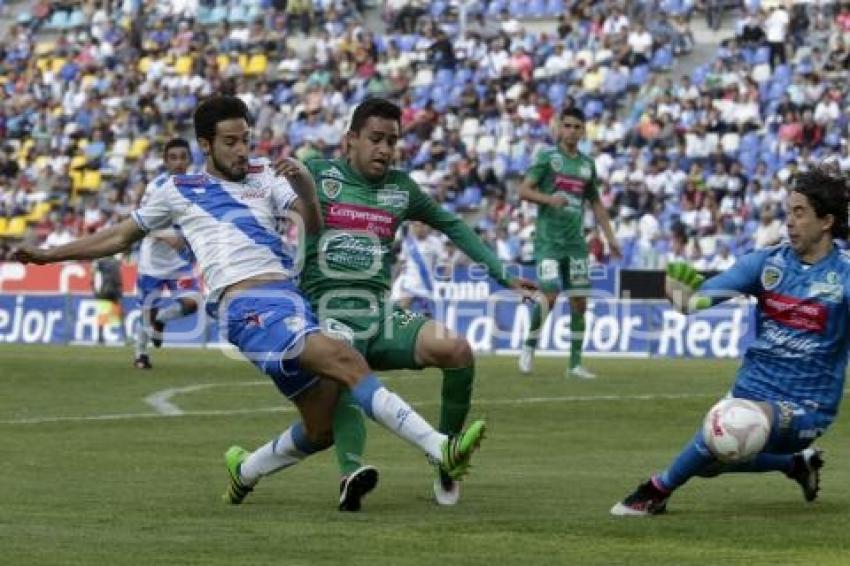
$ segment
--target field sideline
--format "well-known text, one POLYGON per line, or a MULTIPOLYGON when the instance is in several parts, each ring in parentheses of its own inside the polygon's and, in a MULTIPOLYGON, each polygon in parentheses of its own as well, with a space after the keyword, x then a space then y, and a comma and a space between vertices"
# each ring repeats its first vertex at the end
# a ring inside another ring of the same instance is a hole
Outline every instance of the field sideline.
MULTIPOLYGON (((5 481, 0 502, 0 563, 12 565, 179 564, 215 565, 280 564, 494 565, 511 564, 847 564, 850 547, 845 525, 850 506, 849 420, 842 417, 819 444, 827 450, 821 498, 814 504, 804 504, 797 485, 778 474, 725 476, 711 481, 696 479, 672 498, 667 515, 646 520, 612 519, 607 510, 650 472, 666 465, 693 432, 709 405, 729 388, 736 361, 687 360, 588 360, 588 365, 602 377, 592 383, 560 378, 565 359, 538 358, 535 377, 520 376, 511 357, 480 357, 473 417, 487 417, 491 429, 456 508, 439 508, 429 500, 432 472, 418 452, 372 424, 366 458, 382 472, 378 489, 366 499, 361 514, 341 514, 336 510, 337 476, 332 450, 262 482, 242 507, 228 507, 219 500, 226 482, 221 453, 233 442, 253 449, 279 432, 296 416, 292 407, 248 363, 229 360, 217 351, 174 349, 154 352, 152 373, 132 370, 130 349, 2 346, 0 350, 0 471, 5 481)), ((434 421, 438 413, 439 372, 385 374, 386 381, 434 421)))

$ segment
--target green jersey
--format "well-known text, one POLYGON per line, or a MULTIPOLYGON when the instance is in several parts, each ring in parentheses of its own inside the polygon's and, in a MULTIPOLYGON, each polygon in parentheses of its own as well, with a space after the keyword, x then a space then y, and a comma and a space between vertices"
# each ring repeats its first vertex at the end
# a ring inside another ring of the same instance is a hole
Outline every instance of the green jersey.
POLYGON ((316 183, 324 225, 320 233, 307 237, 304 266, 300 286, 313 302, 328 291, 369 291, 381 300, 390 288, 392 264, 394 260, 393 245, 397 229, 404 220, 419 220, 445 234, 474 261, 484 264, 491 275, 502 284, 506 284, 501 263, 494 254, 460 218, 447 211, 422 191, 406 173, 391 169, 381 181, 369 181, 355 171, 343 160, 313 160, 306 164, 316 183))
POLYGON ((535 184, 539 191, 547 195, 562 194, 568 201, 564 207, 555 207, 539 203, 534 246, 536 257, 563 258, 567 257, 586 256, 588 252, 583 232, 583 219, 585 202, 598 200, 597 178, 594 161, 580 152, 571 157, 558 148, 538 152, 534 163, 527 172, 526 178, 535 184))

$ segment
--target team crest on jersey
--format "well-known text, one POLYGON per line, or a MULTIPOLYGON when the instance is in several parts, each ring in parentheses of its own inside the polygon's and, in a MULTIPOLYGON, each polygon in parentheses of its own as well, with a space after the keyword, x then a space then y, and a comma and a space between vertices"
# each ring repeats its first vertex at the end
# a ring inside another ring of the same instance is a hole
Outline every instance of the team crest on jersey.
POLYGON ((322 171, 320 175, 324 178, 336 179, 344 182, 345 178, 342 172, 335 166, 334 166, 329 169, 322 171))
POLYGON ((584 177, 582 178, 589 179, 591 176, 591 170, 589 166, 587 165, 582 165, 579 170, 579 176, 584 177))
POLYGON ((550 159, 550 165, 553 170, 557 172, 560 172, 564 166, 564 161, 562 156, 558 154, 553 154, 550 159))
POLYGON ((389 184, 377 192, 377 203, 379 206, 396 208, 406 208, 409 203, 409 197, 408 193, 399 189, 398 185, 393 184, 389 184))
POLYGON ((321 180, 321 186, 324 193, 328 198, 332 199, 336 199, 342 188, 342 184, 339 180, 327 178, 321 180))
POLYGON ((780 283, 782 279, 782 271, 776 267, 769 265, 762 270, 760 281, 765 290, 771 290, 776 288, 780 283))

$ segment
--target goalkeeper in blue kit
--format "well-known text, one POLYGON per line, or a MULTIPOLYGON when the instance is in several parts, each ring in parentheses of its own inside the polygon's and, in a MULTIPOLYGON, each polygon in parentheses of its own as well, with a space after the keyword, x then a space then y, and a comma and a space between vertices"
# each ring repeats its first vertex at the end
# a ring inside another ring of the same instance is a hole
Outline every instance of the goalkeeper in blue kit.
POLYGON ((694 476, 710 477, 729 472, 782 472, 801 486, 806 501, 813 501, 818 495, 820 470, 823 465, 823 452, 812 444, 834 421, 843 394, 850 336, 850 255, 840 250, 833 240, 848 237, 848 198, 845 180, 815 169, 792 178, 787 205, 787 226, 789 242, 745 255, 732 268, 706 281, 688 264, 675 263, 668 266, 665 290, 672 303, 684 313, 702 310, 739 294, 751 295, 757 299, 755 341, 747 348, 729 396, 755 401, 772 425, 766 443, 755 456, 745 461, 723 462, 709 450, 701 428, 664 472, 654 475, 610 510, 616 516, 648 516, 664 512, 670 495, 694 476))

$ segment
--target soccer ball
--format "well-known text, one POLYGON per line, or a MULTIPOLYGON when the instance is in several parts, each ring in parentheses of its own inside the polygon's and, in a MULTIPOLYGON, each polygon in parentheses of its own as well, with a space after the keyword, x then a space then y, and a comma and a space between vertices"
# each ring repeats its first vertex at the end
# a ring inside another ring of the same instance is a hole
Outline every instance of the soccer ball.
POLYGON ((745 399, 729 398, 720 401, 711 408, 705 418, 703 425, 703 433, 706 444, 711 451, 720 461, 729 463, 744 461, 752 457, 762 450, 768 439, 770 432, 770 420, 756 403, 745 399))

